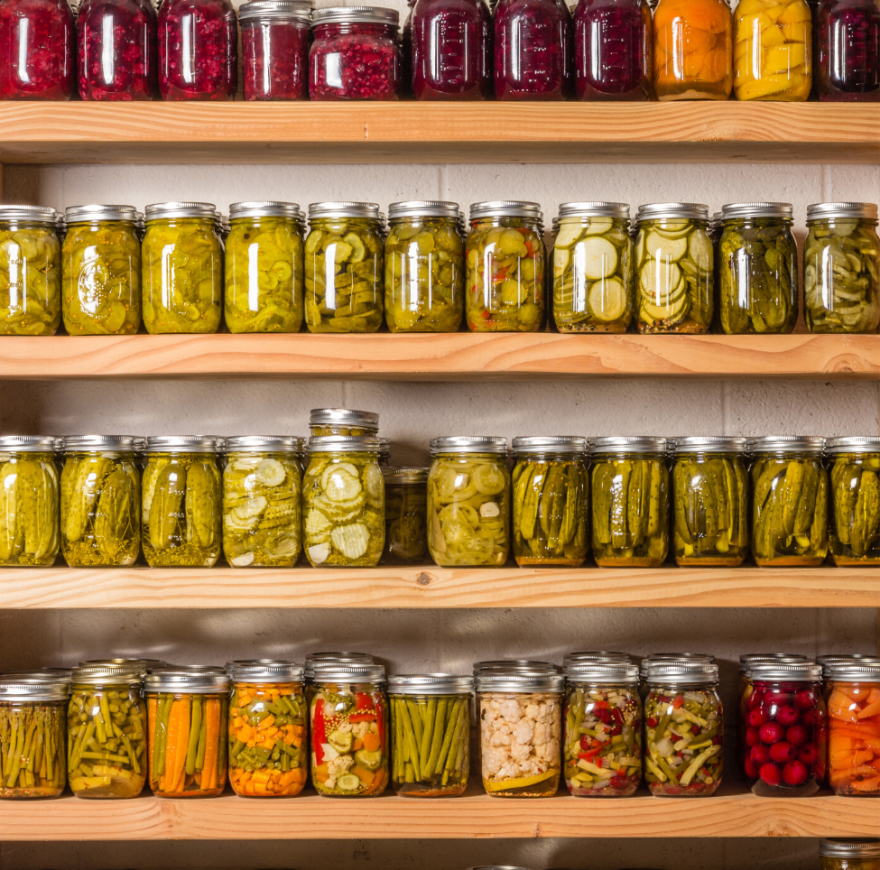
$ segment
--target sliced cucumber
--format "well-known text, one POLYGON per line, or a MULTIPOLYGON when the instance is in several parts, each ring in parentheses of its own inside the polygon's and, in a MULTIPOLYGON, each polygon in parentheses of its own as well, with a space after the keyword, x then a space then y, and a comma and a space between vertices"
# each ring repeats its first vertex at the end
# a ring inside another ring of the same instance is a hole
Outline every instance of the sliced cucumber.
POLYGON ((588 304, 591 312, 596 319, 605 322, 617 320, 625 314, 627 299, 626 289, 616 277, 606 280, 598 281, 591 286, 588 296, 588 304))
POLYGON ((690 232, 692 226, 691 221, 684 219, 678 220, 663 220, 661 226, 655 226, 654 229, 662 235, 670 239, 681 238, 685 236, 690 232))
POLYGON ((556 248, 570 248, 580 239, 584 231, 580 225, 574 224, 561 224, 558 231, 554 244, 556 248))
POLYGON ((699 268, 706 269, 712 263, 713 257, 713 245, 706 232, 700 229, 696 229, 689 237, 688 246, 688 250, 690 257, 699 268))
POLYGON ((684 283, 681 271, 675 263, 664 263, 660 261, 656 261, 640 270, 640 286, 643 294, 652 300, 663 301, 667 300, 671 295, 679 290, 679 285, 684 283))
POLYGON ((570 250, 567 248, 562 248, 558 246, 554 249, 553 256, 553 266, 556 273, 561 273, 568 265, 570 258, 570 250))
POLYGON ((649 233, 646 243, 647 250, 651 255, 657 259, 666 259, 674 261, 680 260, 686 255, 688 248, 688 240, 686 235, 680 238, 665 237, 658 232, 653 230, 649 233))
POLYGON ((364 259, 366 251, 362 240, 356 233, 350 232, 344 236, 344 242, 350 246, 351 252, 351 262, 360 262, 364 259))
POLYGON ((590 218, 585 233, 587 235, 601 235, 606 233, 612 229, 613 221, 611 218, 590 218))
POLYGON ((599 280, 613 275, 617 267, 618 261, 618 254, 616 248, 606 239, 599 237, 595 237, 584 240, 575 250, 575 261, 589 280, 599 280))

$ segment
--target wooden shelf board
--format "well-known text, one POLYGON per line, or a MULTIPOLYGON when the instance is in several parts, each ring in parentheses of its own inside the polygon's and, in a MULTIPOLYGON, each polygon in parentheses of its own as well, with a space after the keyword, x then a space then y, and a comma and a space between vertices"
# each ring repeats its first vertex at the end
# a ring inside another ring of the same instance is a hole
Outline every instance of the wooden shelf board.
POLYGON ((0 105, 0 161, 7 163, 122 162, 171 163, 374 162, 709 162, 880 162, 880 105, 746 103, 730 102, 663 103, 243 103, 41 103, 11 102, 0 105))

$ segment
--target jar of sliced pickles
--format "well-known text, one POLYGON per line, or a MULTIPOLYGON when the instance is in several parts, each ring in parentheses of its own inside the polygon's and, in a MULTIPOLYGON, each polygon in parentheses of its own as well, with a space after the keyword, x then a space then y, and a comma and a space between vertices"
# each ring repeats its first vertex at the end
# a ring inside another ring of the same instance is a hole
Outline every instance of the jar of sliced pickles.
POLYGON ((878 209, 875 204, 835 202, 810 205, 807 211, 808 236, 805 244, 804 266, 805 317, 809 331, 815 333, 859 334, 876 332, 880 318, 880 299, 878 295, 878 275, 880 271, 880 240, 877 233, 878 209))
POLYGON ((428 468, 383 468, 385 484, 386 502, 385 519, 386 523, 384 561, 389 564, 424 564, 428 557, 427 528, 426 524, 427 508, 427 490, 428 468))
POLYGON ((597 564, 602 567, 659 567, 665 561, 669 546, 669 474, 666 463, 666 438, 637 437, 602 437, 591 441, 593 456, 592 481, 592 548, 597 564))
POLYGON ((298 438, 286 436, 238 436, 225 440, 226 464, 223 470, 223 543, 224 555, 232 567, 294 567, 302 550, 300 505, 301 475, 297 460, 298 438))
POLYGON ((142 439, 125 436, 67 436, 64 440, 65 462, 61 477, 61 530, 62 554, 70 567, 105 566, 129 566, 135 563, 140 551, 141 533, 141 499, 140 476, 135 453, 144 446, 142 439))
POLYGON ((377 444, 375 439, 355 436, 323 436, 309 438, 310 462, 303 481, 303 515, 305 552, 312 566, 373 567, 379 563, 385 543, 385 494, 383 474, 378 464, 377 444))
POLYGON ((748 553, 748 474, 745 458, 746 438, 710 436, 681 438, 675 441, 675 462, 673 473, 674 530, 673 545, 676 561, 680 566, 695 565, 736 567, 742 564, 748 553))
POLYGON ((470 744, 471 700, 474 682, 472 677, 440 673, 390 676, 388 686, 391 714, 392 742, 392 784, 396 795, 427 797, 459 796, 467 789, 470 765, 470 744))
POLYGON ((508 446, 506 438, 475 436, 448 436, 431 440, 432 463, 428 478, 427 518, 429 551, 435 562, 442 567, 465 566, 503 566, 507 560, 509 552, 510 496, 511 484, 506 462, 508 446))
POLYGON ((0 567, 46 567, 54 564, 59 548, 59 478, 54 455, 55 438, 49 436, 0 436, 0 567))
POLYGON ((313 409, 310 413, 310 434, 315 437, 324 436, 354 436, 375 438, 379 430, 379 413, 349 409, 327 408, 329 409, 313 409))
POLYGON ((672 333, 703 334, 708 332, 713 316, 713 292, 714 250, 708 231, 709 211, 706 205, 687 203, 661 203, 640 206, 638 213, 638 233, 635 250, 638 315, 638 331, 643 334, 672 333))
POLYGON ((0 335, 54 335, 60 326, 62 313, 61 292, 61 245, 56 234, 56 213, 54 209, 28 205, 0 205, 0 335))
POLYGON ((819 842, 819 853, 822 865, 822 870, 878 870, 880 866, 880 840, 840 840, 826 839, 819 842))
POLYGON ((230 679, 223 668, 207 666, 157 668, 147 674, 144 681, 149 721, 149 782, 154 795, 162 797, 205 797, 221 794, 226 786, 228 717, 230 679))
POLYGON ((828 521, 828 481, 823 461, 824 439, 820 437, 798 436, 772 436, 755 439, 749 443, 749 451, 754 455, 751 470, 752 504, 752 525, 751 544, 752 554, 759 566, 780 567, 784 566, 815 567, 821 565, 827 554, 829 544, 828 521))
POLYGON ((832 461, 830 475, 832 520, 830 530, 830 550, 836 565, 880 565, 880 437, 838 437, 830 440, 827 445, 832 461))
POLYGON ((142 534, 144 555, 150 567, 213 567, 219 557, 221 548, 221 476, 218 458, 218 444, 215 438, 196 436, 157 436, 148 438, 146 444, 147 462, 143 477, 142 494, 142 534))
POLYGON ((563 436, 528 436, 513 439, 512 446, 515 462, 512 477, 513 501, 513 552, 518 566, 547 565, 582 566, 589 551, 588 525, 589 507, 589 476, 586 438, 563 436))
POLYGON ((490 201, 473 204, 470 209, 470 231, 466 241, 467 273, 466 311, 468 328, 473 332, 537 332, 543 325, 545 305, 545 286, 544 279, 546 255, 543 240, 543 217, 538 203, 519 201, 490 201))
POLYGON ((379 207, 376 203, 353 202, 312 203, 309 207, 309 231, 305 245, 305 319, 311 333, 374 333, 383 323, 384 245, 379 207))
POLYGON ((390 332, 457 332, 461 324, 464 308, 464 246, 459 229, 461 217, 458 205, 452 202, 432 201, 410 201, 391 204, 388 211, 390 230, 385 242, 385 315, 390 332))

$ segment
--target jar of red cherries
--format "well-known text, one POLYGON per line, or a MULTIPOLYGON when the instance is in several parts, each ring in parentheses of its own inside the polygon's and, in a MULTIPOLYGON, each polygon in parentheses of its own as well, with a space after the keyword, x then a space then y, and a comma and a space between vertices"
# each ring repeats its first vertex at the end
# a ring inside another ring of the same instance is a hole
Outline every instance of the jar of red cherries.
POLYGON ((251 0, 239 8, 242 44, 243 86, 245 100, 299 100, 307 98, 309 35, 311 4, 294 0, 251 0))
POLYGON ((822 0, 818 10, 814 42, 817 48, 816 71, 816 90, 821 101, 848 102, 880 102, 880 0, 822 0))
POLYGON ((821 683, 822 669, 819 664, 808 662, 763 662, 750 666, 752 690, 742 705, 743 721, 741 725, 748 754, 744 763, 744 770, 754 793, 761 796, 786 797, 810 796, 818 791, 825 775, 826 755, 825 704, 823 700, 821 683))
POLYGON ((401 65, 398 32, 399 13, 395 10, 379 7, 328 7, 316 11, 312 18, 313 40, 309 57, 309 88, 311 99, 316 101, 353 100, 393 101, 399 99, 401 84, 401 65))

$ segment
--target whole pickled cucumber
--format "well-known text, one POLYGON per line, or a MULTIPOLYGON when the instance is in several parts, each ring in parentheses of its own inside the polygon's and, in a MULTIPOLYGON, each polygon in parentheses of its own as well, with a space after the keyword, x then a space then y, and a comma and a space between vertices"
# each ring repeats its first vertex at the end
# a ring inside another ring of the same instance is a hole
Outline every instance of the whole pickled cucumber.
POLYGON ((16 463, 5 462, 0 470, 0 480, 4 484, 0 489, 0 561, 7 561, 20 554, 24 543, 24 526, 19 520, 19 480, 16 463))
POLYGON ((57 491, 49 468, 39 461, 25 460, 19 464, 19 484, 22 497, 21 508, 24 525, 24 552, 37 561, 43 560, 57 542, 57 491))
POLYGON ((131 476, 122 469, 117 467, 105 480, 96 511, 94 531, 96 544, 101 554, 109 560, 115 560, 131 538, 133 531, 133 513, 137 508, 135 504, 135 484, 131 476))
POLYGON ((152 489, 149 522, 149 537, 152 547, 162 551, 172 545, 177 534, 180 520, 179 516, 186 493, 187 472, 181 465, 170 464, 159 472, 152 489))
POLYGON ((185 507, 186 519, 186 541, 199 547, 206 548, 213 546, 216 534, 216 505, 218 496, 215 479, 210 470, 203 465, 197 463, 190 466, 187 474, 185 507))
POLYGON ((82 538, 91 515, 95 508, 104 476, 112 466, 112 461, 102 457, 77 459, 72 471, 70 500, 66 504, 67 508, 63 519, 65 536, 69 542, 76 542, 82 538))

